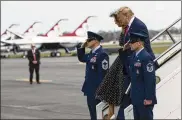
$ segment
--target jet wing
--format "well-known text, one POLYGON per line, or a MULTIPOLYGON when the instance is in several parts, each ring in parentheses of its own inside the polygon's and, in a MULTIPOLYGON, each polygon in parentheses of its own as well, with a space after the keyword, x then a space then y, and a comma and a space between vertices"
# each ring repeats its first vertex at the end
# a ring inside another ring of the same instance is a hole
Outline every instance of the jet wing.
POLYGON ((10 30, 11 29, 6 29, 8 32, 14 35, 14 39, 24 39, 24 36, 15 32, 10 30))
POLYGON ((12 43, 8 41, 9 42, 2 40, 1 41, 1 46, 6 46, 13 45, 13 43, 12 43))

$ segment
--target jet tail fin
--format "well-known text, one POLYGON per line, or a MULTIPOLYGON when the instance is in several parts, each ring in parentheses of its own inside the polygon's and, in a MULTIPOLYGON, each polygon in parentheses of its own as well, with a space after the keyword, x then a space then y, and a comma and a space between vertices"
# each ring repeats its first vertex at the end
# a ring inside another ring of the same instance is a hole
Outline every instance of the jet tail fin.
POLYGON ((31 31, 29 30, 32 29, 35 24, 40 23, 42 22, 36 21, 38 22, 34 22, 29 28, 24 31, 23 35, 31 31))
POLYGON ((61 21, 69 20, 67 19, 61 19, 57 21, 44 35, 40 35, 42 36, 46 36, 47 37, 50 32, 55 30, 54 29, 54 28, 59 25, 57 24, 61 21))
MULTIPOLYGON (((8 27, 9 29, 15 26, 19 26, 19 24, 12 24, 8 27)), ((7 30, 5 30, 1 35, 1 36, 7 34, 7 30)))
MULTIPOLYGON (((78 29, 83 28, 83 26, 86 22, 87 24, 88 19, 92 17, 97 17, 95 16, 89 16, 75 29, 72 33, 68 33, 63 35, 62 36, 78 36, 76 32, 77 32, 78 29)), ((61 37, 61 36, 60 36, 60 37, 61 37)))

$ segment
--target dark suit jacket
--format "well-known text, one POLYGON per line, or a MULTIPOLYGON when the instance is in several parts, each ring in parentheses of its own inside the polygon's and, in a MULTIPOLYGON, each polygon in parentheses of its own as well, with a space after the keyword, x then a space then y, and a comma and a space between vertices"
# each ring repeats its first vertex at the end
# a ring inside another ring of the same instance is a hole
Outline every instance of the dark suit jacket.
MULTIPOLYGON (((146 50, 150 55, 152 58, 153 59, 155 59, 155 56, 152 50, 150 43, 149 35, 148 30, 146 26, 141 20, 136 17, 135 17, 125 37, 124 36, 123 34, 120 39, 120 44, 123 45, 128 42, 129 38, 129 33, 132 32, 139 32, 143 31, 143 33, 144 33, 148 36, 144 41, 144 46, 146 50)), ((127 55, 130 56, 131 56, 132 52, 129 48, 127 51, 127 55)))
MULTIPOLYGON (((142 34, 143 33, 148 36, 144 41, 144 47, 154 61, 155 57, 155 56, 152 50, 150 42, 148 30, 145 24, 140 20, 136 17, 135 17, 132 23, 129 28, 129 29, 125 37, 124 34, 121 34, 120 38, 120 42, 119 40, 121 46, 127 43, 129 39, 129 33, 132 32, 136 32, 138 33, 139 31, 139 34, 142 30, 142 34)), ((129 49, 125 50, 125 56, 121 58, 123 60, 124 64, 124 74, 128 75, 129 73, 129 67, 128 67, 130 64, 130 60, 131 56, 133 53, 134 52, 130 50, 132 49, 129 49)))
MULTIPOLYGON (((32 49, 28 51, 27 57, 29 61, 29 65, 33 65, 34 57, 33 56, 32 49)), ((37 63, 38 64, 40 64, 40 54, 39 50, 36 49, 35 52, 37 63)))

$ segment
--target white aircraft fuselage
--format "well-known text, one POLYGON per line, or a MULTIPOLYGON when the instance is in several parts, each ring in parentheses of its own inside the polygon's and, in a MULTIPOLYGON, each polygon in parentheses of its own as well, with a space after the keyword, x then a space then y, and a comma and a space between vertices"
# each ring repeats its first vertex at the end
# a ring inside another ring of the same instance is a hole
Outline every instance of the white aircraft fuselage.
POLYGON ((26 50, 31 48, 31 45, 33 42, 36 46, 36 48, 40 48, 42 45, 47 44, 58 44, 62 46, 67 48, 71 47, 75 47, 78 43, 82 43, 86 41, 87 37, 75 36, 68 36, 54 37, 50 37, 34 36, 36 37, 26 38, 21 39, 7 40, 0 40, 5 43, 20 46, 18 47, 22 50, 26 50))

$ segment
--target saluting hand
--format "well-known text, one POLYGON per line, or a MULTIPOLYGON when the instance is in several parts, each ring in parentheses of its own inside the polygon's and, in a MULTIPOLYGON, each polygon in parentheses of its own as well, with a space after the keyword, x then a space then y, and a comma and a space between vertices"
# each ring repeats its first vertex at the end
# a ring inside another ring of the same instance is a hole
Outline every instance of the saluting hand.
POLYGON ((144 105, 151 105, 152 104, 152 100, 146 100, 145 98, 144 103, 144 105))
POLYGON ((84 42, 81 46, 81 48, 85 48, 87 46, 87 42, 84 42))

